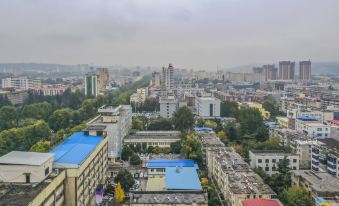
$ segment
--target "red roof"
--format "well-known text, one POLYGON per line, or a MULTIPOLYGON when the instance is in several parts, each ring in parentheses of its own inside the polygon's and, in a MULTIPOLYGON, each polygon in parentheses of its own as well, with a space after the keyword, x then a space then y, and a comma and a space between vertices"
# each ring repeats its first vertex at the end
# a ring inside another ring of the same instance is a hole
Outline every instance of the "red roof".
POLYGON ((332 124, 334 124, 339 125, 339 120, 329 120, 328 122, 332 124))
POLYGON ((282 206, 282 205, 278 200, 270 199, 250 199, 246 200, 243 200, 242 203, 243 206, 282 206))

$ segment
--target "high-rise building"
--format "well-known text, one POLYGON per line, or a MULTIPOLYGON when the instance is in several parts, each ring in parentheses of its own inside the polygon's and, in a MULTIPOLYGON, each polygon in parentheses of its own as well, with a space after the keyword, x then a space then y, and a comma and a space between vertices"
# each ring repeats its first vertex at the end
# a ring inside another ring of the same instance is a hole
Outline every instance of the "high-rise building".
POLYGON ((295 70, 295 62, 287 61, 280 61, 279 64, 278 76, 278 80, 294 80, 295 70))
POLYGON ((160 109, 160 116, 164 118, 171 118, 175 111, 177 110, 178 106, 178 100, 174 97, 176 96, 163 96, 159 99, 160 109))
POLYGON ((121 157, 122 148, 122 144, 123 138, 127 136, 132 126, 132 107, 129 105, 120 105, 116 107, 106 105, 99 108, 98 111, 99 115, 87 123, 87 130, 90 132, 88 133, 93 135, 97 133, 102 134, 107 134, 108 140, 108 157, 112 163, 118 158, 121 157))
POLYGON ((263 70, 265 71, 263 71, 265 75, 265 80, 268 81, 277 80, 277 69, 274 64, 270 65, 263 65, 263 70))
POLYGON ((161 86, 161 74, 159 72, 155 72, 153 73, 152 74, 152 81, 154 85, 155 88, 160 88, 161 86))
POLYGON ((311 80, 311 62, 310 60, 308 61, 300 61, 299 64, 299 79, 302 80, 311 80))
POLYGON ((96 73, 90 72, 92 73, 87 73, 85 79, 85 95, 87 96, 91 96, 96 97, 98 94, 98 75, 96 73))
POLYGON ((98 68, 99 73, 98 78, 98 87, 99 93, 103 93, 106 89, 107 84, 108 86, 109 78, 109 73, 107 68, 98 68))
POLYGON ((253 70, 253 82, 262 82, 266 81, 266 75, 264 70, 263 67, 254 67, 253 70))
POLYGON ((195 110, 196 115, 200 117, 205 119, 209 119, 220 118, 220 103, 221 103, 219 99, 212 97, 197 97, 195 103, 195 110))
POLYGON ((170 65, 169 63, 169 66, 167 68, 165 67, 162 68, 162 87, 167 90, 172 90, 174 86, 174 80, 173 76, 174 72, 174 68, 171 63, 170 65))

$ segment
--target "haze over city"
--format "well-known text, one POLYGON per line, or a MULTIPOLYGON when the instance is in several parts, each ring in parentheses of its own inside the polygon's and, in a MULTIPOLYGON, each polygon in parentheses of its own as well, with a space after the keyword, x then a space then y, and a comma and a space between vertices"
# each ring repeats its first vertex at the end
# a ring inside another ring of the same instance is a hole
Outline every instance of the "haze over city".
POLYGON ((339 57, 339 35, 338 20, 339 1, 329 0, 287 0, 283 1, 261 0, 183 0, 152 1, 148 0, 129 1, 123 0, 110 1, 104 0, 97 1, 83 0, 69 1, 65 0, 57 1, 48 1, 38 0, 34 1, 12 0, 0 2, 0 23, 1 27, 0 36, 0 62, 6 63, 29 62, 71 64, 92 63, 98 65, 126 65, 159 66, 172 62, 178 67, 187 68, 212 70, 250 64, 276 63, 280 60, 306 60, 310 59, 315 62, 329 62, 336 61, 339 57))

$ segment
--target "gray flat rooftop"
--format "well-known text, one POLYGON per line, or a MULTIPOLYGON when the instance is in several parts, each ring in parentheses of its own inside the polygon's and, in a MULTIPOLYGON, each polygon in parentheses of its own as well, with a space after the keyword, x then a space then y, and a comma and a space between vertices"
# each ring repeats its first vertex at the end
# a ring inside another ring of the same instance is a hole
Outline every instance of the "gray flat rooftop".
POLYGON ((318 192, 325 192, 338 193, 339 191, 339 179, 336 178, 327 173, 319 172, 316 173, 309 170, 300 170, 298 171, 296 170, 291 173, 295 176, 299 176, 303 178, 303 181, 309 182, 312 189, 318 192))
POLYGON ((183 159, 183 157, 179 154, 150 154, 149 159, 156 159, 160 160, 158 159, 165 160, 170 160, 183 159))
POLYGON ((298 156, 297 154, 287 153, 283 152, 285 151, 275 150, 277 151, 273 150, 252 150, 249 152, 253 152, 251 153, 262 156, 274 156, 272 155, 277 156, 298 156))
POLYGON ((28 152, 17 151, 13 151, 1 157, 0 158, 0 164, 11 165, 41 165, 48 160, 48 159, 53 158, 54 155, 50 153, 46 153, 28 152))
POLYGON ((198 204, 207 203, 208 202, 207 197, 203 192, 171 192, 168 191, 164 192, 147 192, 131 193, 131 204, 135 203, 144 204, 190 204, 194 203, 198 204))
POLYGON ((274 195, 275 193, 268 185, 264 183, 260 176, 255 173, 251 171, 249 172, 245 172, 235 173, 229 174, 228 178, 229 178, 230 189, 233 193, 238 194, 269 194, 274 195))
POLYGON ((0 186, 0 206, 26 206, 43 190, 50 184, 53 179, 57 177, 63 172, 65 172, 63 170, 59 170, 59 175, 55 176, 50 176, 42 182, 36 185, 30 184, 29 185, 25 184, 11 184, 1 183, 0 186))

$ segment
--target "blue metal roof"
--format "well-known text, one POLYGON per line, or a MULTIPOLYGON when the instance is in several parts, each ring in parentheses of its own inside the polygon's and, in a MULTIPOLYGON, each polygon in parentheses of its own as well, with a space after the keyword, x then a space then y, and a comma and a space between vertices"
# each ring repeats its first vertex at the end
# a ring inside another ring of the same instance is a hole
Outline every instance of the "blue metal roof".
POLYGON ((84 132, 76 132, 61 144, 55 148, 51 151, 49 152, 54 154, 54 162, 58 163, 62 163, 71 164, 81 165, 83 162, 91 153, 95 148, 104 138, 101 136, 91 136, 87 135, 86 136, 84 132))
POLYGON ((213 129, 208 127, 196 127, 195 126, 194 131, 206 131, 210 132, 214 130, 213 129))
POLYGON ((304 115, 303 116, 299 116, 297 119, 304 121, 318 121, 319 119, 312 116, 304 115))
POLYGON ((165 168, 166 174, 166 189, 169 190, 202 190, 202 189, 196 168, 192 167, 167 167, 165 168))
POLYGON ((195 164, 193 160, 148 160, 147 163, 147 167, 195 167, 195 164))

